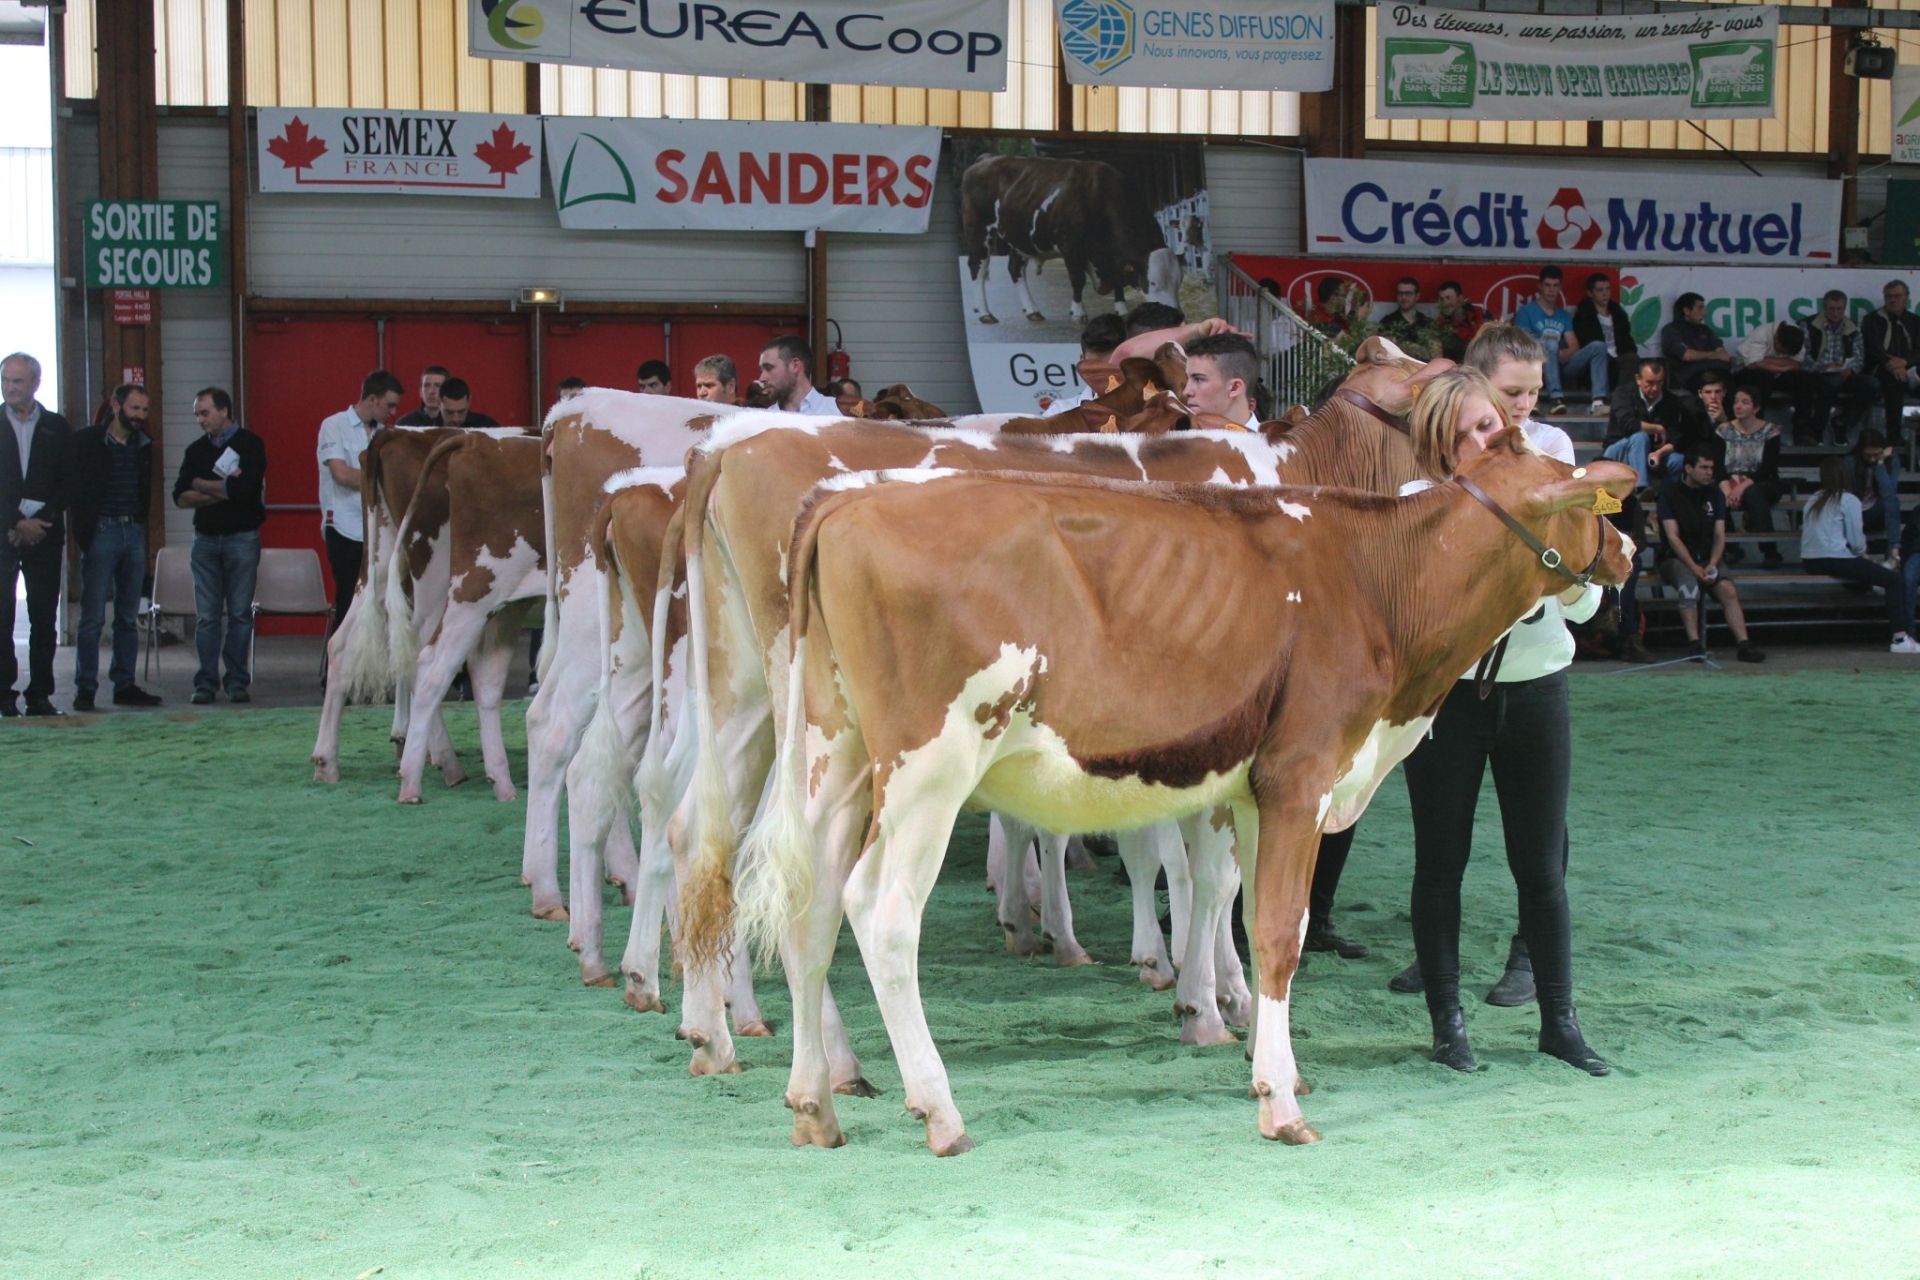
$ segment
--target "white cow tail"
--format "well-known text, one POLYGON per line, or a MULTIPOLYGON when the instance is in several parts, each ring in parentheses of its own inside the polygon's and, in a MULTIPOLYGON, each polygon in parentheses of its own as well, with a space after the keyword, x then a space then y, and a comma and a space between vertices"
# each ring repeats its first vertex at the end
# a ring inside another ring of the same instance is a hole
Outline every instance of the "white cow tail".
POLYGON ((393 687, 390 664, 388 626, 384 595, 385 572, 380 537, 383 524, 378 503, 367 503, 366 582, 361 585, 349 607, 347 621, 342 625, 350 628, 344 642, 338 673, 347 701, 367 703, 381 701, 393 687))
MULTIPOLYGON (((600 671, 595 710, 582 739, 578 757, 581 769, 599 782, 610 802, 623 817, 630 816, 632 807, 631 781, 635 767, 630 747, 619 726, 612 693, 612 679, 615 643, 612 630, 612 598, 617 589, 631 595, 617 579, 621 571, 602 532, 598 545, 607 562, 603 588, 598 597, 600 671)), ((623 621, 627 627, 640 627, 640 622, 623 597, 623 621)), ((625 634, 621 643, 631 646, 632 633, 625 634)))
POLYGON ((666 750, 665 677, 675 565, 678 559, 679 536, 685 517, 685 504, 671 517, 663 543, 650 639, 650 702, 647 737, 639 770, 634 782, 644 816, 664 823, 670 804, 670 780, 664 763, 666 750))
MULTIPOLYGON (((705 608, 703 554, 689 538, 687 560, 687 579, 694 722, 697 752, 692 782, 694 841, 687 882, 681 892, 681 942, 690 963, 701 965, 717 962, 727 946, 733 908, 731 878, 734 837, 731 799, 721 762, 712 712, 708 621, 705 608)), ((694 511, 690 502, 688 520, 704 519, 704 511, 694 511)))
MULTIPOLYGON (((806 637, 796 636, 788 674, 786 705, 773 775, 773 790, 763 811, 741 844, 734 872, 735 920, 736 937, 765 965, 777 957, 780 941, 793 916, 807 908, 812 892, 812 835, 806 812, 806 740, 804 677, 806 637)), ((804 580, 796 589, 807 590, 804 580)))
POLYGON ((558 606, 559 572, 561 550, 556 544, 554 501, 554 487, 550 467, 543 467, 542 481, 543 513, 547 552, 548 585, 543 608, 543 633, 541 647, 537 660, 536 679, 543 683, 547 680, 556 654, 559 631, 558 606))
POLYGON ((413 617, 413 605, 407 590, 408 572, 403 546, 410 526, 404 517, 396 532, 386 571, 385 596, 390 669, 396 677, 411 680, 417 663, 418 647, 413 617))

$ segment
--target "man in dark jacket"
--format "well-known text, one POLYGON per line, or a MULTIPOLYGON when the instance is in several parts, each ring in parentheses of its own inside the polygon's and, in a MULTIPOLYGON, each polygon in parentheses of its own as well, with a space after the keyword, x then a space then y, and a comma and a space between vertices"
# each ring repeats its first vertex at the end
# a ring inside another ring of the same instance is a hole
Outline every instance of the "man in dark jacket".
POLYGON ((66 419, 36 402, 41 372, 38 360, 24 353, 13 353, 0 362, 0 400, 4 401, 5 430, 0 430, 0 520, 6 527, 0 542, 0 708, 0 716, 19 716, 20 708, 14 686, 19 672, 12 639, 15 619, 16 578, 24 576, 30 624, 29 679, 25 690, 27 715, 59 715, 50 700, 54 687, 53 663, 57 645, 56 622, 64 540, 63 525, 70 492, 71 431, 66 419))
POLYGON ((76 643, 74 711, 93 711, 98 684, 99 646, 109 589, 114 597, 112 660, 109 672, 115 706, 154 706, 163 701, 134 683, 138 648, 138 607, 146 566, 145 527, 149 516, 153 449, 146 431, 151 401, 143 387, 127 383, 115 389, 111 419, 78 432, 73 441, 73 498, 70 518, 75 541, 82 553, 82 603, 76 643))
POLYGON ((195 396, 194 413, 203 435, 187 447, 173 490, 175 505, 194 510, 195 538, 191 558, 196 610, 196 642, 200 664, 191 701, 197 705, 211 704, 221 683, 220 660, 225 659, 224 687, 231 702, 249 703, 252 603, 260 553, 259 531, 265 519, 264 478, 267 462, 264 441, 232 420, 232 400, 225 390, 210 386, 195 396))
POLYGON ((1613 387, 1625 382, 1637 366, 1638 355, 1632 332, 1631 320, 1623 307, 1613 299, 1613 281, 1604 273, 1594 273, 1588 277, 1585 298, 1575 310, 1572 333, 1580 348, 1601 343, 1607 350, 1611 377, 1604 386, 1596 366, 1593 381, 1593 408, 1597 412, 1606 407, 1613 387))
POLYGON ((1866 348, 1858 326, 1848 318, 1849 296, 1838 288, 1825 292, 1821 312, 1803 323, 1806 340, 1802 356, 1803 370, 1783 375, 1779 385, 1795 396, 1795 442, 1807 444, 1825 443, 1831 430, 1836 430, 1840 442, 1847 443, 1856 435, 1878 389, 1874 380, 1862 373, 1866 348))
POLYGON ((1905 281, 1889 281, 1883 289, 1884 307, 1863 317, 1859 325, 1865 345, 1863 370, 1878 381, 1886 418, 1886 434, 1893 445, 1903 444, 1904 431, 1902 417, 1909 395, 1920 396, 1920 319, 1909 310, 1910 292, 1905 281))

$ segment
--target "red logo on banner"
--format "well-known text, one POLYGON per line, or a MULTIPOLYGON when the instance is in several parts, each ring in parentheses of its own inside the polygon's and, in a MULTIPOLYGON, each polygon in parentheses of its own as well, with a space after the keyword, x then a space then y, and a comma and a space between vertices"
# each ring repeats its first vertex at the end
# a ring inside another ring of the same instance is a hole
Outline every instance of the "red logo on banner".
POLYGON ((517 139, 512 129, 501 123, 495 130, 488 141, 478 144, 475 149, 475 156, 486 164, 490 173, 503 174, 513 174, 532 157, 532 150, 517 139))
POLYGON ((1587 208, 1579 189, 1562 187, 1544 212, 1534 231, 1541 248, 1551 251, 1587 251, 1599 240, 1603 230, 1587 208))
POLYGON ((267 150, 281 161, 284 166, 299 171, 311 166, 328 148, 326 141, 312 136, 305 122, 295 115, 289 123, 281 136, 269 140, 267 150))

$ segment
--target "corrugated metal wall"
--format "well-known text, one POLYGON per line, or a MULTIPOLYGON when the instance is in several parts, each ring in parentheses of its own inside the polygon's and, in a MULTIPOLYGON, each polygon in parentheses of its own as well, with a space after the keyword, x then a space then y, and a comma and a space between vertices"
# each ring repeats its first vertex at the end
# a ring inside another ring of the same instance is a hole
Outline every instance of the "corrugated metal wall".
POLYGON ((0 187, 6 190, 9 198, 0 204, 0 262, 16 265, 52 264, 53 258, 53 207, 51 151, 48 147, 0 147, 0 187))
POLYGON ((1214 146, 1206 149, 1206 165, 1212 242, 1218 251, 1281 255, 1303 253, 1304 237, 1301 224, 1303 205, 1301 153, 1289 148, 1252 146, 1214 146))

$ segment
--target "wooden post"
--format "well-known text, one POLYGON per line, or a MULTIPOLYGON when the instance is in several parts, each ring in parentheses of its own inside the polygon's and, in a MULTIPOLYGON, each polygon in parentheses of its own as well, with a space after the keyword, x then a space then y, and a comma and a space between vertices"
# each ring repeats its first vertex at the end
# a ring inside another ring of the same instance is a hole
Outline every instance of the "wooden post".
MULTIPOLYGON (((1842 181, 1841 229, 1853 226, 1858 222, 1859 122, 1859 80, 1845 71, 1845 56, 1854 43, 1854 28, 1835 26, 1829 28, 1830 77, 1829 124, 1829 177, 1842 181)), ((1867 0, 1831 0, 1834 9, 1862 9, 1868 7, 1867 0)))
POLYGON ((1365 77, 1366 45, 1365 8, 1347 5, 1336 9, 1335 83, 1329 91, 1300 95, 1300 130, 1307 155, 1318 158, 1364 158, 1367 107, 1365 77))
POLYGON ((1056 108, 1054 127, 1057 131, 1072 132, 1079 126, 1074 116, 1073 87, 1068 78, 1065 64, 1066 56, 1056 37, 1055 50, 1056 64, 1054 82, 1054 91, 1056 108))
MULTIPOLYGON (((827 381, 829 344, 828 307, 828 235, 823 229, 812 232, 812 242, 808 250, 808 341, 814 352, 813 382, 817 386, 827 381)), ((825 122, 831 120, 831 85, 810 83, 806 88, 807 116, 810 121, 825 122)))
POLYGON ((541 63, 526 63, 525 68, 525 90, 524 109, 526 114, 538 116, 542 113, 541 84, 541 63))
POLYGON ((227 35, 229 186, 227 227, 228 281, 231 314, 232 396, 241 422, 247 422, 247 377, 246 354, 248 275, 248 212, 250 197, 250 148, 246 46, 247 0, 226 0, 227 35))

